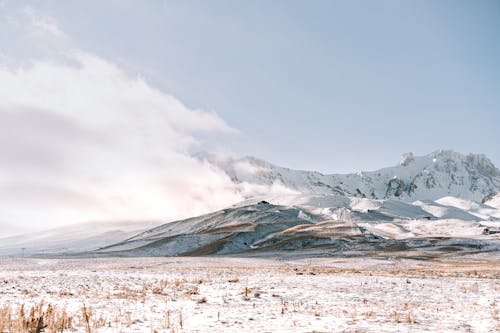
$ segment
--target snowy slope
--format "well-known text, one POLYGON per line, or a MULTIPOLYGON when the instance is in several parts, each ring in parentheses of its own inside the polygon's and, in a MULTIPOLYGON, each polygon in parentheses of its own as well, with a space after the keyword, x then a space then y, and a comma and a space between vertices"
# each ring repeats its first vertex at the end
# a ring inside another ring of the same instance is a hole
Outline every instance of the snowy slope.
POLYGON ((500 209, 500 193, 498 194, 484 203, 487 205, 498 209, 500 209))
MULTIPOLYGON (((87 251, 92 254, 143 255, 193 255, 234 253, 262 250, 288 250, 325 246, 352 247, 369 249, 391 246, 391 241, 427 237, 458 237, 466 239, 482 238, 482 232, 487 227, 493 230, 500 229, 500 171, 483 155, 463 155, 450 151, 438 151, 425 156, 416 157, 411 154, 404 155, 399 165, 375 171, 340 175, 287 169, 253 158, 234 159, 203 155, 198 158, 207 160, 228 175, 247 199, 241 203, 216 212, 184 220, 166 223, 154 228, 147 224, 121 224, 105 223, 67 227, 40 233, 0 238, 0 255, 19 255, 24 247, 25 254, 65 253, 87 251)), ((498 243, 499 234, 494 234, 490 238, 498 243)))
POLYGON ((225 172, 235 183, 241 184, 244 189, 252 186, 278 186, 294 192, 314 194, 336 194, 354 197, 359 197, 377 199, 396 199, 405 201, 428 200, 434 200, 447 196, 451 196, 478 202, 483 202, 490 199, 500 191, 500 172, 485 155, 474 154, 464 155, 451 151, 437 151, 427 155, 418 157, 410 153, 403 155, 399 165, 374 171, 348 174, 322 174, 318 172, 294 170, 273 165, 267 162, 251 157, 246 157, 241 159, 223 158, 212 155, 203 155, 198 157, 208 161, 225 172))
POLYGON ((77 252, 92 250, 109 244, 117 242, 133 235, 143 230, 151 228, 155 224, 140 222, 113 222, 99 223, 84 223, 33 233, 22 234, 0 238, 0 256, 11 256, 49 254, 77 252))
POLYGON ((188 219, 165 224, 138 234, 124 241, 93 251, 90 255, 147 256, 206 255, 221 254, 251 254, 281 251, 301 251, 315 249, 322 249, 337 253, 367 251, 391 251, 395 250, 425 248, 430 251, 448 249, 452 244, 454 251, 500 251, 500 234, 483 235, 483 230, 487 227, 495 229, 500 228, 500 221, 485 221, 459 208, 432 203, 411 204, 395 200, 383 200, 352 198, 332 195, 291 195, 280 198, 276 195, 274 199, 280 203, 270 203, 266 201, 259 201, 255 198, 220 211, 188 219), (445 212, 441 218, 424 209, 428 206, 440 208, 439 213, 445 212))
POLYGON ((40 233, 0 239, 0 255, 19 255, 24 247, 26 255, 41 254, 88 252, 80 255, 160 256, 224 254, 289 250, 305 250, 314 248, 365 251, 395 246, 405 248, 423 244, 418 238, 455 237, 463 238, 460 249, 477 243, 476 239, 500 246, 500 235, 481 235, 486 226, 493 230, 500 229, 500 209, 452 197, 446 197, 436 201, 417 201, 413 203, 390 199, 373 199, 326 194, 304 194, 286 195, 273 194, 265 196, 255 197, 238 204, 216 212, 184 220, 166 223, 148 230, 147 224, 127 225, 102 224, 73 226, 40 233), (405 244, 394 244, 393 240, 405 240, 405 244))
POLYGON ((470 200, 466 200, 461 198, 449 197, 444 197, 437 200, 436 199, 436 203, 448 206, 457 208, 468 212, 482 219, 500 219, 500 209, 490 205, 478 203, 470 200))
POLYGON ((8 224, 4 222, 3 222, 1 223, 0 224, 0 239, 6 237, 12 236, 18 234, 25 233, 26 231, 26 229, 21 228, 14 225, 8 224))
MULTIPOLYGON (((477 216, 466 210, 458 208, 452 205, 448 205, 439 203, 439 200, 435 201, 425 200, 427 201, 422 201, 418 200, 412 204, 419 206, 424 210, 437 218, 442 219, 457 219, 469 221, 479 221, 485 219, 477 216)), ((486 217, 487 220, 489 217, 486 217)))

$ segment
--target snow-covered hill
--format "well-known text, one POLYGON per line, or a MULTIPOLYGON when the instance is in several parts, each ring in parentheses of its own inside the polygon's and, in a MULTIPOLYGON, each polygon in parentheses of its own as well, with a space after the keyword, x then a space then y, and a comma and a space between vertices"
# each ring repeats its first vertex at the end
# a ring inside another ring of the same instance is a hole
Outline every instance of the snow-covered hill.
POLYGON ((80 255, 114 255, 151 256, 259 253, 270 251, 323 249, 327 251, 361 251, 427 248, 447 249, 455 248, 459 251, 500 251, 500 201, 500 171, 483 155, 463 155, 450 151, 438 151, 425 156, 417 157, 405 153, 399 165, 370 172, 325 175, 317 172, 290 170, 253 158, 234 159, 205 155, 197 156, 227 174, 246 200, 223 210, 179 221, 169 222, 154 228, 145 224, 127 226, 110 224, 73 226, 40 233, 0 239, 0 255, 39 254, 80 252, 80 255))
POLYGON ((155 225, 155 223, 126 221, 126 222, 104 222, 83 223, 41 231, 30 233, 26 233, 5 237, 0 237, 0 257, 7 256, 19 256, 42 255, 79 252, 92 250, 97 248, 123 240, 155 225))
POLYGON ((435 204, 440 214, 444 211, 445 218, 438 217, 430 213, 421 205, 407 203, 395 200, 381 200, 343 197, 336 195, 300 195, 276 198, 280 203, 270 203, 266 201, 255 202, 255 199, 210 214, 165 224, 138 234, 124 241, 90 252, 89 255, 120 256, 162 256, 232 254, 245 255, 257 255, 264 253, 284 251, 313 251, 327 255, 357 255, 369 251, 396 252, 405 251, 427 255, 444 254, 452 252, 473 253, 485 251, 497 254, 500 249, 500 234, 482 234, 486 228, 499 229, 500 221, 483 220, 456 207, 435 204))
POLYGON ((267 162, 251 157, 246 157, 241 159, 223 158, 213 155, 204 155, 198 156, 225 172, 235 183, 248 187, 261 188, 270 187, 286 189, 292 192, 311 194, 335 194, 347 196, 377 199, 396 199, 405 201, 428 200, 435 200, 443 197, 450 196, 482 203, 490 200, 500 192, 500 172, 486 156, 477 154, 463 155, 454 151, 440 150, 424 156, 415 156, 411 153, 403 155, 399 165, 374 171, 348 174, 323 174, 311 171, 299 171, 273 165, 267 162))

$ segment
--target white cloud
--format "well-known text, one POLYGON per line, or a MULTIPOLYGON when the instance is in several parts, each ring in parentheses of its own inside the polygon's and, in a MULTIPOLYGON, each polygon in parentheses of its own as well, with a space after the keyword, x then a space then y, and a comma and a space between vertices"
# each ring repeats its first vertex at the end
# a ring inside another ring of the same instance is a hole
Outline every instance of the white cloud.
POLYGON ((29 29, 30 33, 37 36, 46 36, 58 38, 67 38, 66 34, 60 29, 58 24, 56 20, 51 17, 38 13, 33 7, 29 6, 25 6, 23 10, 24 13, 28 19, 30 24, 29 29))
POLYGON ((115 65, 97 56, 81 52, 72 52, 64 63, 58 62, 37 61, 28 67, 0 68, 0 192, 1 211, 0 222, 28 226, 46 227, 78 222, 101 220, 167 220, 195 215, 225 207, 242 199, 237 189, 227 176, 208 164, 190 157, 189 151, 198 144, 196 136, 201 133, 234 131, 214 113, 189 108, 177 99, 152 87, 141 78, 132 77, 115 65))
POLYGON ((21 17, 13 17, 8 26, 27 42, 33 54, 28 57, 46 60, 28 60, 13 56, 4 47, 0 53, 0 236, 7 228, 19 230, 19 227, 38 229, 89 221, 163 221, 189 217, 224 208, 254 194, 288 192, 279 186, 254 186, 247 184, 234 184, 225 173, 208 162, 191 157, 191 151, 200 148, 199 136, 205 133, 231 133, 236 131, 215 113, 189 108, 176 98, 149 85, 144 79, 130 75, 117 65, 98 56, 81 51, 68 51, 69 45, 74 43, 59 27, 57 21, 26 6, 21 17))

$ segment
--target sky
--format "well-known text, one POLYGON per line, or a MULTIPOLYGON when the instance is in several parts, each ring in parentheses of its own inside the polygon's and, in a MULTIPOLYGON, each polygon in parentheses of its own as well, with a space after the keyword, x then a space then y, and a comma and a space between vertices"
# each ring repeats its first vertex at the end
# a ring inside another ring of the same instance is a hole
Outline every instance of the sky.
POLYGON ((210 211, 242 199, 226 177, 190 156, 201 150, 236 156, 254 156, 285 167, 333 173, 373 170, 398 163, 400 154, 411 151, 419 156, 440 149, 487 154, 498 167, 500 163, 500 1, 218 1, 22 1, 0 0, 0 200, 3 210, 0 222, 6 225, 59 225, 72 221, 122 219, 172 219, 210 211))

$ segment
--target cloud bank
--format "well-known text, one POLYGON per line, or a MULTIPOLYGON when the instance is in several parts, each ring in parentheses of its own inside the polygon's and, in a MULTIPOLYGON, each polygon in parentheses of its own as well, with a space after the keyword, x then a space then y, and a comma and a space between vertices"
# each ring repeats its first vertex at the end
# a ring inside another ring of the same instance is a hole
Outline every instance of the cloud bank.
POLYGON ((71 52, 63 62, 37 61, 28 66, 14 68, 0 67, 0 202, 0 223, 41 228, 87 221, 147 220, 162 221, 186 217, 218 209, 241 200, 239 191, 226 175, 210 165, 190 156, 189 151, 198 144, 196 136, 202 133, 226 133, 234 130, 214 113, 189 108, 177 99, 150 86, 143 79, 131 76, 109 61, 84 52, 71 52))
MULTIPOLYGON (((215 113, 189 108, 176 98, 153 87, 140 77, 131 75, 115 64, 101 57, 81 50, 55 19, 29 6, 13 6, 12 16, 8 11, 0 14, 0 38, 8 38, 0 52, 0 236, 84 222, 103 222, 107 225, 143 221, 148 225, 202 214, 224 208, 254 195, 290 191, 279 186, 258 186, 246 183, 236 184, 220 169, 212 163, 192 156, 192 152, 202 150, 204 142, 198 140, 211 133, 216 135, 234 133, 233 129, 215 113), (11 36, 16 36, 17 43, 9 43, 11 36)), ((215 147, 224 151, 229 147, 215 147)))

